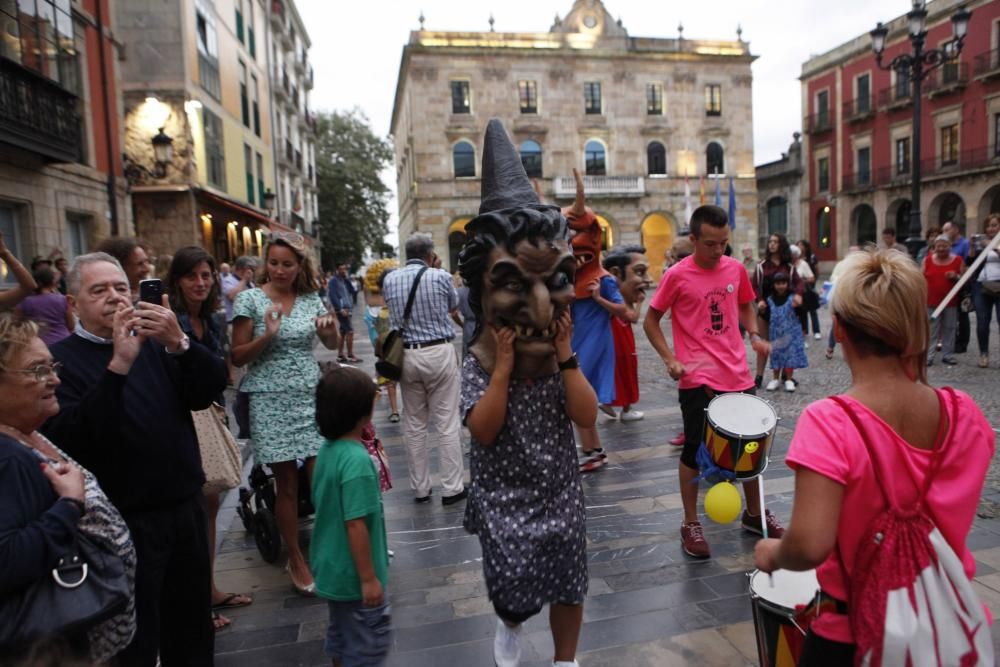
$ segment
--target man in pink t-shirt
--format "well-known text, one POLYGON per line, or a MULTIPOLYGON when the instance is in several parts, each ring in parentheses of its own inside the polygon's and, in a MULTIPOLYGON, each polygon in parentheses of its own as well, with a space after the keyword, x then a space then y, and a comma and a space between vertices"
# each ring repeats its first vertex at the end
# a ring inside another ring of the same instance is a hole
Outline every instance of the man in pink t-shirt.
MULTIPOLYGON (((714 395, 734 392, 755 393, 740 329, 741 324, 749 333, 753 350, 762 353, 769 352, 769 346, 758 333, 753 291, 746 270, 740 262, 724 255, 730 236, 727 213, 718 206, 704 205, 695 210, 690 221, 691 237, 695 252, 666 272, 650 304, 644 323, 645 334, 664 362, 670 377, 678 381, 685 440, 679 466, 681 494, 685 517, 681 529, 683 549, 688 555, 699 558, 709 558, 710 550, 697 515, 698 488, 696 454, 703 438, 705 410, 714 395), (667 310, 671 311, 673 350, 660 329, 660 321, 667 310)), ((767 535, 779 537, 784 530, 768 510, 764 519, 746 510, 742 518, 743 528, 763 535, 763 521, 767 522, 767 535)), ((759 508, 759 484, 756 479, 743 484, 748 508, 759 508)))

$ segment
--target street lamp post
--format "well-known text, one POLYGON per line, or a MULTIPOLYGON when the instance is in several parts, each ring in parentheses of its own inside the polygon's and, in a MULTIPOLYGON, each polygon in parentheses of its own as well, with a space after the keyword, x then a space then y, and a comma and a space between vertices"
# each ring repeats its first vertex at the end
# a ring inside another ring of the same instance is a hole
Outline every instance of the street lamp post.
POLYGON ((911 205, 909 234, 905 244, 914 259, 925 244, 922 231, 920 204, 921 180, 921 134, 922 82, 931 72, 949 62, 958 59, 968 28, 971 12, 962 7, 952 15, 953 37, 940 48, 924 50, 927 33, 926 28, 927 13, 925 0, 912 0, 912 9, 907 15, 910 41, 913 47, 912 53, 904 53, 897 56, 888 64, 883 64, 882 58, 889 29, 880 22, 870 33, 877 64, 882 69, 896 71, 898 76, 907 76, 910 82, 913 108, 911 151, 911 205))

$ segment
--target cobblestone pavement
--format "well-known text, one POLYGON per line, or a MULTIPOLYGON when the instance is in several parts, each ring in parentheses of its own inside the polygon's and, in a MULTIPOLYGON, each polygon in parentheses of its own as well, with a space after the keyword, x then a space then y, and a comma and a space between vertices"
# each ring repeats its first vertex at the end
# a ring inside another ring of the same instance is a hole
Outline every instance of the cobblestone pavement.
MULTIPOLYGON (((577 658, 583 667, 678 665, 731 666, 758 665, 746 576, 755 539, 735 525, 704 524, 714 557, 698 563, 686 558, 680 549, 678 531, 682 516, 676 471, 678 451, 664 443, 682 429, 675 384, 667 378, 662 365, 637 327, 644 420, 630 423, 603 422, 599 431, 609 454, 609 466, 584 478, 588 516, 590 586, 577 658)), ((478 540, 461 529, 463 504, 444 508, 435 498, 429 505, 414 505, 409 488, 400 425, 388 423, 386 401, 382 398, 374 421, 388 452, 396 487, 384 495, 390 549, 394 549, 389 588, 393 606, 394 643, 389 666, 492 665, 492 639, 496 621, 484 590, 478 540)), ((327 614, 323 601, 294 596, 282 565, 265 564, 233 511, 236 494, 229 494, 219 525, 228 527, 215 565, 220 589, 252 593, 256 601, 249 607, 225 611, 234 624, 216 636, 217 665, 329 665, 322 652, 327 614)), ((763 393, 781 415, 765 487, 769 508, 787 523, 790 509, 793 476, 783 462, 789 439, 802 408, 816 399, 844 390, 850 380, 839 351, 833 360, 824 360, 825 340, 809 340, 810 369, 802 371, 797 392, 763 393)), ((1000 521, 994 518, 1000 505, 1000 473, 994 460, 977 521, 968 539, 979 564, 975 586, 996 617, 1000 611, 1000 521)), ((956 386, 972 394, 995 427, 1000 427, 1000 351, 994 330, 991 369, 978 369, 974 352, 959 356, 959 366, 930 368, 931 383, 956 386)), ((527 622, 523 665, 534 667, 551 664, 552 649, 546 613, 527 622)), ((364 369, 372 368, 372 348, 359 340, 357 348, 364 369)), ((308 540, 309 520, 302 522, 302 540, 308 540)), ((830 317, 824 310, 822 322, 825 333, 830 317)), ((356 314, 357 331, 365 330, 356 314)))

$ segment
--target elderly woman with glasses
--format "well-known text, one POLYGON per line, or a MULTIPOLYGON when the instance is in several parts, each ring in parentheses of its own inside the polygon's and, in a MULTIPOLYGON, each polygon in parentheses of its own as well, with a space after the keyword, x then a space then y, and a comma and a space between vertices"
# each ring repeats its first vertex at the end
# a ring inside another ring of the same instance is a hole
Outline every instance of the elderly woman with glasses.
MULTIPOLYGON (((54 361, 46 345, 39 337, 36 323, 0 314, 0 599, 13 598, 49 574, 58 560, 71 548, 78 534, 84 534, 118 555, 124 563, 130 586, 134 587, 136 557, 129 531, 117 509, 109 502, 93 476, 37 431, 47 419, 60 412, 56 392, 61 364, 54 361)), ((94 663, 106 663, 129 643, 135 631, 134 596, 123 611, 75 636, 63 637, 74 656, 94 663)), ((28 647, 0 646, 0 654, 11 656, 28 647)), ((0 616, 0 626, 12 622, 0 616)), ((62 634, 55 626, 52 634, 62 634)))
POLYGON ((302 235, 286 232, 273 232, 266 249, 265 263, 258 287, 240 292, 233 306, 233 364, 249 367, 241 390, 250 394, 250 428, 255 461, 271 466, 277 483, 276 516, 279 529, 288 549, 289 560, 287 568, 295 591, 306 596, 315 595, 315 583, 298 541, 298 479, 297 460, 304 460, 310 474, 317 453, 323 442, 315 420, 315 388, 321 374, 312 350, 317 336, 328 350, 336 350, 339 342, 336 319, 329 312, 318 295, 319 285, 302 235))

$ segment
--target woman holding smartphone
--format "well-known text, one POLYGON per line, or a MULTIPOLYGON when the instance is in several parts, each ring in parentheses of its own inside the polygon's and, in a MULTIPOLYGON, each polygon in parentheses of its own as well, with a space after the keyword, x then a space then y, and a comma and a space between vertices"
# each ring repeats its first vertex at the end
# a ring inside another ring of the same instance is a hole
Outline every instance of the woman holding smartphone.
POLYGON ((276 516, 279 529, 288 549, 288 571, 294 588, 300 595, 315 596, 315 583, 298 541, 298 459, 304 459, 310 475, 318 451, 323 442, 315 420, 315 390, 320 374, 312 349, 317 335, 327 349, 336 350, 339 342, 336 318, 330 314, 318 295, 319 285, 302 236, 292 232, 272 232, 265 253, 265 266, 257 288, 246 290, 239 294, 233 307, 233 365, 249 367, 241 389, 250 395, 250 428, 255 461, 269 466, 274 473, 277 485, 276 516))
MULTIPOLYGON (((167 275, 167 290, 170 306, 177 316, 178 322, 186 335, 205 346, 221 358, 223 354, 226 328, 224 318, 224 310, 220 310, 220 284, 217 278, 215 259, 202 248, 191 246, 178 250, 173 257, 167 275)), ((218 609, 249 605, 253 600, 246 594, 221 592, 215 585, 213 576, 212 590, 213 624, 217 631, 231 624, 231 620, 219 613, 218 609)), ((210 557, 214 567, 217 516, 221 500, 219 491, 206 491, 205 495, 210 557)), ((224 396, 220 394, 215 402, 224 406, 224 396)))

